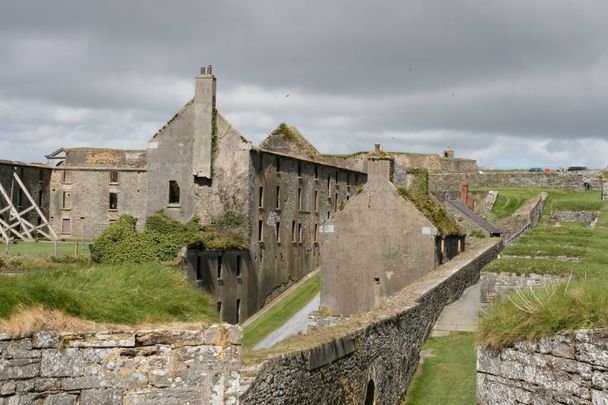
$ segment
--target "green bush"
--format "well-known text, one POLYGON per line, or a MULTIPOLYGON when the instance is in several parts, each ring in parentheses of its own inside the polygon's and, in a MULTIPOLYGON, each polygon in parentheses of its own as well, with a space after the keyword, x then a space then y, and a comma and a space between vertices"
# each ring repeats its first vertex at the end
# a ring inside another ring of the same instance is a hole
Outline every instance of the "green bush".
POLYGON ((170 218, 162 212, 158 212, 147 219, 144 232, 138 233, 135 227, 136 221, 133 217, 126 215, 121 216, 115 223, 108 228, 90 245, 91 257, 94 262, 111 264, 124 263, 141 263, 174 260, 182 247, 205 249, 242 249, 248 246, 249 228, 247 218, 243 215, 231 212, 216 218, 207 227, 201 227, 196 219, 183 224, 170 218))

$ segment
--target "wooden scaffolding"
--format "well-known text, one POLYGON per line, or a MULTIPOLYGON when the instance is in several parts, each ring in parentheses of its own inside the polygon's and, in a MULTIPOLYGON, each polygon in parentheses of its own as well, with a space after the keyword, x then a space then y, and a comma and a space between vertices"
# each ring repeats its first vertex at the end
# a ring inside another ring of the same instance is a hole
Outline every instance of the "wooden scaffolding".
POLYGON ((8 245, 15 237, 25 241, 32 241, 41 236, 52 241, 57 241, 57 236, 48 221, 46 217, 29 192, 16 172, 13 172, 13 176, 11 188, 11 193, 16 189, 18 193, 20 192, 27 198, 27 202, 20 201, 20 207, 14 205, 12 198, 0 182, 0 207, 5 206, 0 209, 0 239, 3 243, 8 245), (40 223, 35 225, 25 219, 25 215, 34 210, 40 219, 40 223))

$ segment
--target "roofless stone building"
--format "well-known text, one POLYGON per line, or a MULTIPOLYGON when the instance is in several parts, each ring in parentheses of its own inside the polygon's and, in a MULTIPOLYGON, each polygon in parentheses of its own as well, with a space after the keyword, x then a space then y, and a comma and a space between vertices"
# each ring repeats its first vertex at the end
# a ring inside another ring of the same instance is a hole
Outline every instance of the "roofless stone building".
MULTIPOLYGON (((295 128, 281 123, 259 146, 252 145, 218 110, 216 103, 216 80, 210 66, 202 68, 195 80, 194 96, 150 140, 145 150, 125 150, 90 148, 62 148, 47 156, 48 165, 32 165, 0 160, 0 179, 10 179, 13 170, 19 170, 54 230, 64 240, 92 240, 121 215, 128 214, 137 219, 137 228, 142 229, 147 217, 160 210, 179 221, 187 221, 197 216, 204 225, 228 212, 247 217, 249 242, 245 250, 209 250, 188 252, 186 268, 191 278, 214 295, 223 320, 234 324, 245 320, 284 289, 320 265, 319 231, 321 226, 352 197, 367 178, 367 151, 346 156, 323 155, 295 128)), ((471 171, 476 169, 475 161, 435 155, 392 153, 394 182, 401 185, 409 184, 407 169, 411 166, 426 167, 432 171, 450 170, 471 171)), ((14 194, 15 205, 20 203, 19 196, 14 194)), ((34 213, 30 213, 32 222, 36 221, 34 213)), ((432 262, 437 260, 434 256, 427 259, 432 262)))

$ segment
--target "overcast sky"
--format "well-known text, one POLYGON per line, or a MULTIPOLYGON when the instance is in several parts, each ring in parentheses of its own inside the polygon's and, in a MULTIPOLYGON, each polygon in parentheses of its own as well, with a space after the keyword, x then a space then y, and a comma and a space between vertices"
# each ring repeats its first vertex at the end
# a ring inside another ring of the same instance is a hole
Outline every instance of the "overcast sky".
POLYGON ((448 145, 460 156, 476 158, 483 167, 551 167, 577 165, 605 168, 608 158, 608 3, 604 0, 501 0, 301 1, 59 0, 1 0, 0 11, 0 159, 43 161, 43 156, 64 145, 144 149, 147 141, 193 94, 193 77, 202 65, 212 64, 217 78, 217 107, 243 134, 257 144, 282 121, 295 126, 323 153, 343 153, 371 149, 374 142, 381 142, 387 150, 440 153, 448 145))

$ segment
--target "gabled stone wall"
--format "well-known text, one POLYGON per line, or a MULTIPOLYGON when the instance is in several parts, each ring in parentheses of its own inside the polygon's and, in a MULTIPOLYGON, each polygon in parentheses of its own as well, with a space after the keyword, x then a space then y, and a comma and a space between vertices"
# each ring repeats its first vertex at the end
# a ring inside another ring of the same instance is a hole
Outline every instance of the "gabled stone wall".
POLYGON ((38 332, 26 337, 16 337, 0 332, 0 404, 154 404, 208 404, 236 403, 239 389, 240 346, 241 334, 240 326, 212 325, 203 330, 149 330, 70 333, 38 332))

